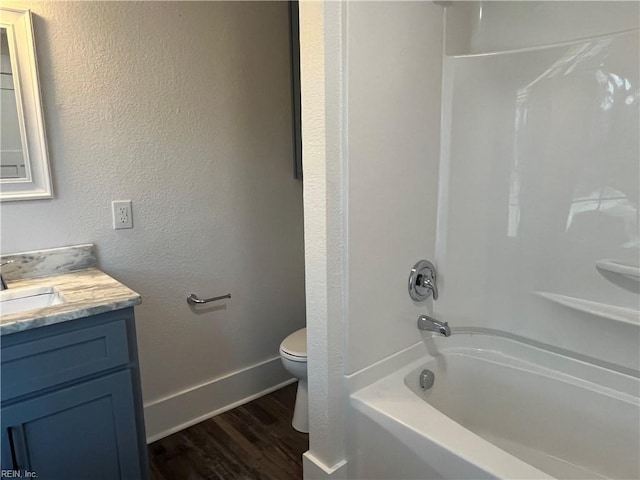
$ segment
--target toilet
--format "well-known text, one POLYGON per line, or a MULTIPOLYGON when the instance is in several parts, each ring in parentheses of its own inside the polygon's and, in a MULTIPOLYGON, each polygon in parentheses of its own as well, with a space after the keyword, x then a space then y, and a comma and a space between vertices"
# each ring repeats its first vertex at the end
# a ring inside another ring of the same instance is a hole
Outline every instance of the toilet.
POLYGON ((282 362, 285 369, 292 375, 298 379, 297 393, 292 423, 293 428, 299 432, 308 433, 309 429, 308 414, 307 371, 307 358, 306 327, 292 333, 283 340, 280 346, 280 353, 282 362))

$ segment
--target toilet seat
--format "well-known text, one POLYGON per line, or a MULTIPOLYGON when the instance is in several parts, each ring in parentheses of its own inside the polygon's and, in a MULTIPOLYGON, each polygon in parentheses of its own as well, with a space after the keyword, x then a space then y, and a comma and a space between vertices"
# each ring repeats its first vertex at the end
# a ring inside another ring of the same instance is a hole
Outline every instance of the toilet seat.
POLYGON ((307 362, 306 330, 306 327, 292 333, 283 340, 280 346, 280 352, 281 356, 289 360, 299 362, 307 362))

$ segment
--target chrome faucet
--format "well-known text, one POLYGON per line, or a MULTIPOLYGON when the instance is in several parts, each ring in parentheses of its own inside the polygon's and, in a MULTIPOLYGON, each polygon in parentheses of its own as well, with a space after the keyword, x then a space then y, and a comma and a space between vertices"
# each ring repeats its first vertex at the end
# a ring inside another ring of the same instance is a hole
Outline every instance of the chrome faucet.
MULTIPOLYGON (((0 291, 8 289, 8 287, 0 270, 0 291)), ((13 263, 13 260, 11 260, 4 262, 0 263, 0 267, 1 267, 8 264, 13 263)))
POLYGON ((448 337, 452 334, 447 322, 442 322, 426 315, 419 315, 417 322, 417 326, 419 330, 434 332, 438 333, 446 337, 448 337))

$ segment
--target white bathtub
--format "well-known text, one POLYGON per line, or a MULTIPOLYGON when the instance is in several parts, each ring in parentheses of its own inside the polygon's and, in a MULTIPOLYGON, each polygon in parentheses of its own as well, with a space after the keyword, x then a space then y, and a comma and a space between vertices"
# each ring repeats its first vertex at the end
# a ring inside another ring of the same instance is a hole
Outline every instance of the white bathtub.
POLYGON ((448 338, 436 337, 425 341, 430 354, 351 394, 352 415, 349 441, 353 448, 349 477, 372 479, 447 478, 451 479, 474 478, 548 478, 575 479, 598 478, 634 479, 640 478, 640 380, 629 372, 620 372, 506 338, 482 334, 455 334, 448 338), (435 373, 435 383, 431 389, 422 392, 418 384, 418 375, 425 367, 435 373))

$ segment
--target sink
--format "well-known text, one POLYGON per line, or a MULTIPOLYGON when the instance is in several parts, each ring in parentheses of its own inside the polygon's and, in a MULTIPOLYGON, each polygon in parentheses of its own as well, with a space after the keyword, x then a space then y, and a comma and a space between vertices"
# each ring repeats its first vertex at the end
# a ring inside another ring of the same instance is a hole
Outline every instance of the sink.
POLYGON ((0 291, 0 315, 6 315, 13 314, 60 304, 64 303, 64 300, 55 288, 46 286, 39 287, 17 288, 0 291))

